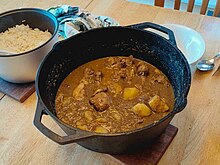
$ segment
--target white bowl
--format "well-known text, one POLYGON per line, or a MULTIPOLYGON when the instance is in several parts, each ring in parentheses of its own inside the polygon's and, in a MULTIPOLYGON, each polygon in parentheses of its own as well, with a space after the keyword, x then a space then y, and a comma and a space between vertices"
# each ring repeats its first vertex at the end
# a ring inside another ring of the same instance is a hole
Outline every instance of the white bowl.
MULTIPOLYGON (((201 35, 196 31, 188 27, 182 25, 174 24, 163 24, 162 26, 166 27, 171 30, 173 31, 174 35, 176 40, 177 46, 182 52, 186 58, 189 64, 192 64, 199 60, 203 55, 205 51, 205 42, 201 35)), ((166 34, 153 30, 149 30, 167 39, 168 37, 166 34)))
POLYGON ((0 14, 0 32, 3 32, 9 28, 13 27, 16 25, 24 24, 28 24, 32 28, 38 28, 43 31, 48 30, 53 36, 47 41, 45 43, 34 49, 29 51, 17 54, 6 55, 5 53, 0 55, 0 77, 5 80, 9 82, 16 83, 26 83, 35 81, 35 77, 37 72, 38 67, 42 60, 48 53, 52 48, 54 44, 58 41, 57 30, 58 32, 58 24, 57 20, 55 16, 45 10, 41 9, 33 8, 25 8, 21 9, 18 9, 5 12, 0 14))

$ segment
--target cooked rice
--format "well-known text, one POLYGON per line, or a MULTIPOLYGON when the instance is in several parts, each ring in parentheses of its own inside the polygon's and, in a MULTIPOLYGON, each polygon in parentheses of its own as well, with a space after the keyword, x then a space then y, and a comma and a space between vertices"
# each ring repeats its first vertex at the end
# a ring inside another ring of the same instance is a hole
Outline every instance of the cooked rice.
POLYGON ((0 50, 6 50, 10 52, 21 53, 34 49, 43 44, 47 41, 52 37, 52 35, 48 30, 44 31, 39 30, 38 28, 32 29, 28 25, 20 24, 22 25, 17 25, 14 27, 10 28, 4 32, 0 33, 0 50))

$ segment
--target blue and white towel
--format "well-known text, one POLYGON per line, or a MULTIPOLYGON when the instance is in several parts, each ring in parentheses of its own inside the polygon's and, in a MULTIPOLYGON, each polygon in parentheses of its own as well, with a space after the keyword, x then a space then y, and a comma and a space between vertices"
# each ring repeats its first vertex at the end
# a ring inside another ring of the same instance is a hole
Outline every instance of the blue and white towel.
POLYGON ((59 23, 59 36, 65 39, 70 37, 78 33, 89 30, 95 28, 104 27, 115 26, 119 26, 119 23, 113 19, 109 17, 105 16, 97 16, 90 13, 89 12, 79 8, 80 7, 74 7, 66 5, 62 5, 62 6, 53 7, 47 10, 50 12, 54 15, 55 15, 59 23))

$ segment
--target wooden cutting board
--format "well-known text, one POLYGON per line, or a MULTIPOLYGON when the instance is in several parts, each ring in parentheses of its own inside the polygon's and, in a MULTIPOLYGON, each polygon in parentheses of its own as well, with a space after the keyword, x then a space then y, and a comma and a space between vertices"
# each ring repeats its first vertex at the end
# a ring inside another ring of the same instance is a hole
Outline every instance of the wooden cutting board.
POLYGON ((163 133, 163 134, 156 139, 155 139, 154 143, 147 147, 136 152, 130 154, 120 155, 111 155, 109 156, 127 165, 156 165, 159 161, 172 141, 173 139, 176 135, 178 131, 178 128, 172 125, 168 125, 168 126, 163 133))
POLYGON ((34 83, 20 84, 16 84, 7 82, 0 78, 0 91, 5 94, 17 100, 22 103, 23 102, 33 93, 34 93, 35 89, 35 85, 34 83))

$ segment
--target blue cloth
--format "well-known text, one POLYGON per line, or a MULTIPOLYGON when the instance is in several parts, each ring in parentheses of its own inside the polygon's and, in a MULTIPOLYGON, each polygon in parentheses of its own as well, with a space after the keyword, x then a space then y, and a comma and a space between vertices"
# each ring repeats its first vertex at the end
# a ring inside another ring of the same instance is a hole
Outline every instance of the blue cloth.
POLYGON ((96 16, 86 11, 81 9, 78 7, 74 7, 66 5, 61 5, 63 6, 52 7, 47 10, 52 13, 57 19, 59 23, 59 32, 58 32, 61 37, 65 39, 70 37, 71 36, 76 34, 82 32, 89 30, 93 28, 103 27, 114 26, 118 26, 119 24, 118 22, 111 18, 106 16, 96 16))

